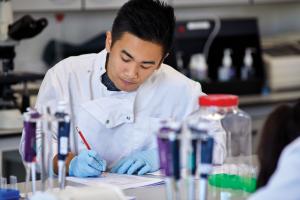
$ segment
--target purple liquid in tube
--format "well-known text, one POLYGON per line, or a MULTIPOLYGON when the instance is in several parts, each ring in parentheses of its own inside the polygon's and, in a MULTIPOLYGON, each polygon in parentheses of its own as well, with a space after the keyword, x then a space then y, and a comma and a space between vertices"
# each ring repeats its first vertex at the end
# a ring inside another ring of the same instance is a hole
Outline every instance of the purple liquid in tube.
POLYGON ((30 162, 28 163, 35 162, 36 154, 36 127, 37 119, 41 116, 36 112, 32 112, 34 113, 29 112, 28 113, 24 113, 25 118, 24 121, 25 140, 24 149, 24 158, 25 162, 30 162))
POLYGON ((164 126, 158 131, 160 131, 157 139, 158 143, 159 151, 160 167, 162 171, 165 176, 172 176, 172 166, 170 162, 169 164, 171 153, 170 146, 168 136, 169 131, 170 133, 170 128, 164 126), (164 136, 165 134, 165 137, 161 137, 159 136, 164 136))

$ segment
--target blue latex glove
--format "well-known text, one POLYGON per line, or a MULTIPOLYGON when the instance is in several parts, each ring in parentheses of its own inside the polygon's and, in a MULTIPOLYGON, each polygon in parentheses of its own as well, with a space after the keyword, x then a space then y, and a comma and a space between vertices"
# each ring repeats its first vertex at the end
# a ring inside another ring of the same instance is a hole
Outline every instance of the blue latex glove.
POLYGON ((159 168, 159 163, 158 150, 156 149, 153 149, 149 150, 137 152, 120 160, 112 169, 111 172, 121 174, 126 174, 124 173, 130 174, 128 175, 135 174, 142 175, 149 172, 153 172, 158 170, 159 168))
POLYGON ((69 174, 70 176, 83 177, 95 177, 100 175, 106 168, 106 161, 100 158, 96 151, 90 150, 83 150, 79 155, 74 157, 71 161, 69 167, 69 174))

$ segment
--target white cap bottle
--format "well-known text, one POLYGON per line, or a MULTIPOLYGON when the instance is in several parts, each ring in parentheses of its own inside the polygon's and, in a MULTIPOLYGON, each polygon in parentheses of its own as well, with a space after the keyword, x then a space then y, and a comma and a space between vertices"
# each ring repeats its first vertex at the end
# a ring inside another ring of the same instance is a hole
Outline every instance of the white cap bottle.
POLYGON ((223 54, 222 65, 219 69, 218 72, 218 80, 221 81, 228 81, 234 78, 235 73, 233 68, 232 67, 231 49, 225 49, 223 54))
POLYGON ((253 61, 252 52, 253 52, 252 48, 246 48, 245 53, 244 59, 243 62, 244 60, 244 65, 241 70, 241 79, 245 81, 246 80, 248 80, 254 77, 254 75, 253 61))

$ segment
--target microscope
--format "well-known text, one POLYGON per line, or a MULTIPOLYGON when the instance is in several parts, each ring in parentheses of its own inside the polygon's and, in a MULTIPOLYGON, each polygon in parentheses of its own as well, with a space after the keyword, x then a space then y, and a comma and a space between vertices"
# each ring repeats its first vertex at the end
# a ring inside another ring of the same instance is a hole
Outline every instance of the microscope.
POLYGON ((42 79, 44 75, 29 72, 23 73, 25 72, 20 73, 14 72, 14 59, 16 55, 15 47, 21 40, 31 38, 39 34, 48 24, 47 20, 43 18, 36 20, 29 15, 25 15, 13 23, 13 14, 10 0, 0 0, 0 120, 0 129, 6 129, 19 127, 23 125, 16 121, 29 105, 29 98, 27 88, 27 84, 28 82, 42 79), (22 94, 22 99, 21 106, 18 105, 15 93, 11 86, 19 83, 23 83, 24 87, 22 94))

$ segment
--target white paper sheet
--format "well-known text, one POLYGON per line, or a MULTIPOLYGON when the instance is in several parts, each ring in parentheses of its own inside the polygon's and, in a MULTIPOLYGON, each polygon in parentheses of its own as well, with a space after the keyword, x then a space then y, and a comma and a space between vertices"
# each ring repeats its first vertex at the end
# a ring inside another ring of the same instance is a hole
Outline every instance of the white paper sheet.
POLYGON ((82 178, 74 177, 67 177, 67 180, 70 181, 90 186, 97 186, 97 185, 101 186, 103 183, 115 185, 121 189, 125 189, 141 187, 150 185, 159 184, 163 183, 163 179, 157 178, 144 177, 140 176, 130 175, 119 174, 111 173, 104 173, 99 177, 82 178))

